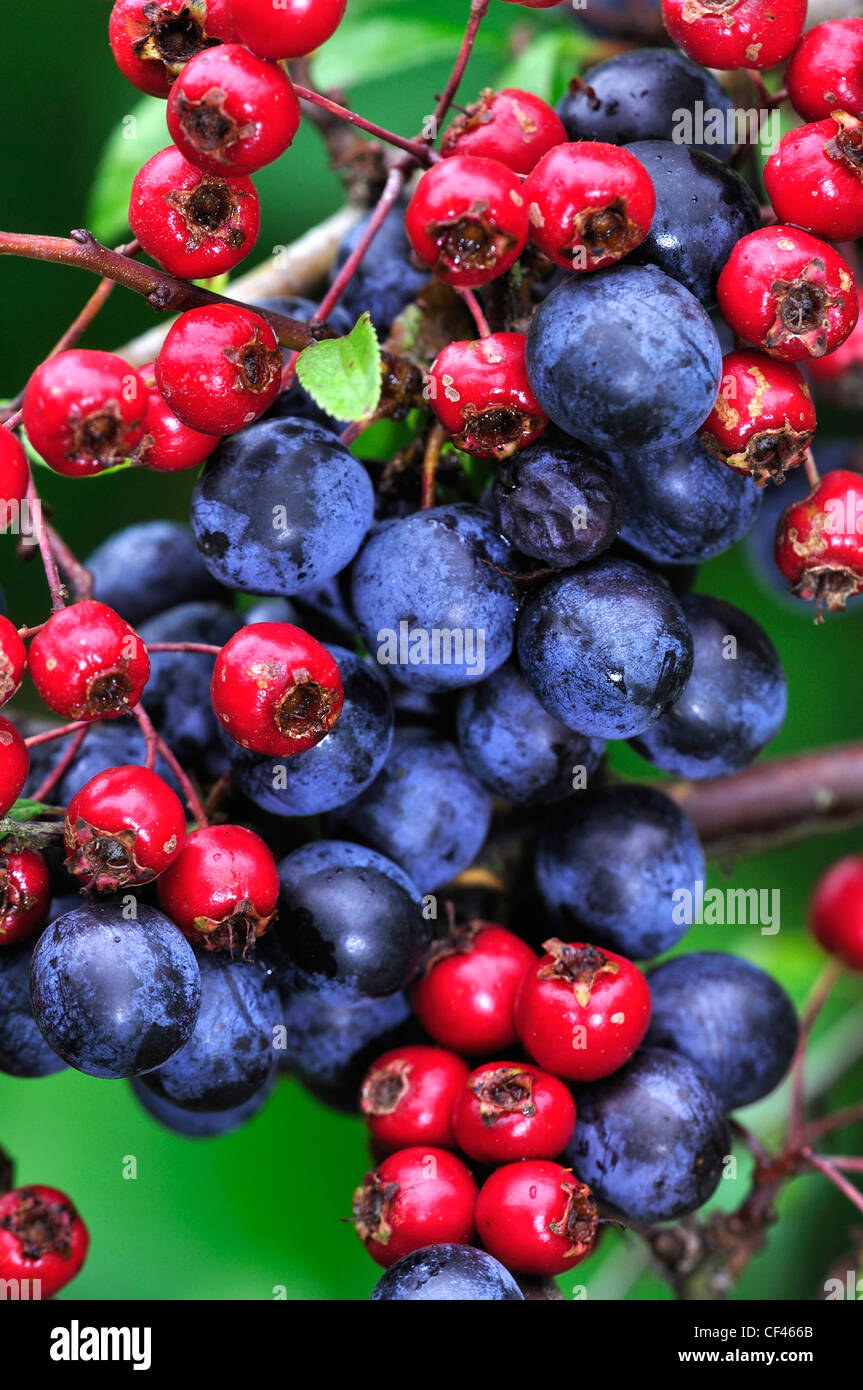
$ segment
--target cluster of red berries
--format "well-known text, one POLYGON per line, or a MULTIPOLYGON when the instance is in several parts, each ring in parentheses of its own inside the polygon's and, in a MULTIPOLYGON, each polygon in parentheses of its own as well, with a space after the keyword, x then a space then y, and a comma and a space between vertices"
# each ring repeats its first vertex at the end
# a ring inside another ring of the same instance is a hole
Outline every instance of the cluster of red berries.
POLYGON ((594 1248, 599 1218, 589 1189, 558 1161, 572 1139, 578 1115, 568 1083, 602 1079, 623 1067, 642 1042, 651 1016, 650 990, 642 973, 624 957, 589 945, 548 940, 541 958, 518 936, 495 924, 479 922, 455 930, 431 949, 424 974, 413 989, 413 1009, 436 1046, 408 1046, 384 1054, 370 1068, 361 1087, 360 1104, 379 1165, 354 1193, 353 1221, 369 1255, 385 1268, 415 1250, 431 1244, 479 1242, 512 1271, 529 1276, 550 1277, 572 1269, 594 1248), (493 1060, 470 1070, 464 1058, 499 1057, 518 1047, 530 1061, 493 1060), (479 1186, 471 1168, 494 1169, 479 1186))

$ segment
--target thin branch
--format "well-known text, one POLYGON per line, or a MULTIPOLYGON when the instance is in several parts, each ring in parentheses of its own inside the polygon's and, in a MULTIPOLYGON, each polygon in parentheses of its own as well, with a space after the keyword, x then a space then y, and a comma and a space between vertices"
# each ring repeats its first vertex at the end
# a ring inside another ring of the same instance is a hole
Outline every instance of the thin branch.
POLYGON ((51 549, 59 566, 71 584, 76 600, 91 598, 93 591, 93 576, 77 558, 60 535, 52 526, 48 525, 46 529, 51 549))
POLYGON ((222 647, 214 645, 194 642, 159 642, 155 643, 146 643, 147 651, 152 653, 169 652, 177 652, 200 653, 217 656, 221 653, 222 647))
POLYGON ((33 801, 44 802, 74 762, 92 725, 84 724, 71 739, 61 758, 33 794, 33 801))
POLYGON ((430 429, 427 438, 423 461, 422 478, 421 509, 427 509, 435 506, 435 492, 437 473, 442 449, 447 437, 446 432, 440 423, 436 422, 430 429))
POLYGON ((835 961, 829 960, 815 983, 803 1010, 797 1046, 791 1066, 791 1096, 787 1147, 794 1148, 799 1144, 804 1126, 806 1052, 814 1025, 842 972, 842 967, 835 961))
POLYGON ((808 1164, 829 1179, 857 1209, 863 1212, 863 1194, 847 1179, 837 1169, 830 1161, 818 1155, 812 1154, 807 1159, 808 1164))
POLYGON ((382 141, 402 150, 418 163, 429 164, 440 158, 421 141, 403 137, 362 117, 349 109, 312 89, 300 85, 294 80, 293 87, 298 98, 319 107, 330 114, 382 141))
POLYGON ((802 1137, 807 1144, 811 1144, 822 1138, 858 1124, 863 1124, 863 1102, 858 1102, 841 1110, 809 1123, 803 1132, 802 1137))
POLYGON ((30 736, 24 740, 27 747, 30 748, 78 733, 82 729, 88 729, 93 721, 78 721, 66 725, 46 730, 38 734, 30 736))
POLYGON ((52 609, 56 613, 65 606, 65 592, 61 583, 56 562, 42 514, 42 504, 37 491, 31 468, 26 497, 30 509, 36 538, 41 557, 46 580, 51 597, 52 609))

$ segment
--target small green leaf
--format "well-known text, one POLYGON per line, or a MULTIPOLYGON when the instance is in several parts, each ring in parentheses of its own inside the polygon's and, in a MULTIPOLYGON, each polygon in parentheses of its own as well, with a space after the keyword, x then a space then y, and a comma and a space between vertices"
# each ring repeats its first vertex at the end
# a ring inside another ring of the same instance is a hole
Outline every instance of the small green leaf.
MULTIPOLYGON (((345 20, 315 59, 315 77, 318 88, 325 91, 331 88, 350 89, 364 82, 381 82, 419 66, 425 66, 450 56, 457 51, 464 29, 456 24, 423 20, 392 14, 384 17, 355 21, 345 20)), ((475 45, 475 51, 497 51, 502 45, 502 37, 481 31, 475 45)))
POLYGON ((6 813, 5 819, 21 823, 25 823, 43 816, 55 814, 58 809, 37 801, 26 798, 19 798, 6 813))
POLYGON ((364 313, 348 336, 314 343, 301 352, 297 360, 297 375, 301 384, 318 405, 337 420, 360 421, 372 415, 379 402, 382 388, 380 346, 368 312, 364 313))
POLYGON ((143 164, 171 142, 166 125, 166 102, 146 95, 122 118, 105 145, 92 188, 87 211, 87 226, 100 241, 113 244, 122 240, 128 233, 128 207, 132 181, 143 164))
POLYGON ((597 60, 599 49, 595 38, 578 30, 555 29, 535 35, 528 46, 499 73, 497 88, 512 87, 530 91, 552 104, 560 98, 572 77, 597 60))

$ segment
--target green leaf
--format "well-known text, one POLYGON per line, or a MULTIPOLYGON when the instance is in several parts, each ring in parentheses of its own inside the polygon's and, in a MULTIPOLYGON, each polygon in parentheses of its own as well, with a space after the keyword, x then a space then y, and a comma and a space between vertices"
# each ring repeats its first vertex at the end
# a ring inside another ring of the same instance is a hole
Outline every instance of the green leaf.
POLYGON ((364 313, 348 336, 314 343, 301 352, 297 360, 297 377, 317 404, 337 420, 360 421, 372 415, 379 402, 382 388, 380 346, 368 312, 364 313))
POLYGON ((133 106, 131 112, 123 116, 105 145, 96 173, 87 210, 87 226, 100 241, 113 244, 123 240, 128 231, 128 205, 132 182, 136 173, 148 159, 170 143, 166 122, 166 102, 146 95, 133 106))
MULTIPOLYGON (((345 21, 316 57, 314 69, 317 88, 325 91, 331 88, 350 89, 364 82, 373 81, 378 83, 416 67, 424 66, 444 58, 450 58, 457 51, 463 32, 462 25, 391 15, 357 22, 345 21)), ((501 47, 501 36, 480 32, 474 50, 496 51, 501 47)))
POLYGON ((25 823, 46 815, 55 814, 57 809, 46 804, 27 798, 19 798, 6 813, 5 819, 19 823, 25 823))
POLYGON ((597 60, 598 47, 596 39, 576 30, 554 29, 532 37, 530 44, 500 72, 496 85, 500 88, 513 87, 530 91, 552 104, 559 100, 572 76, 597 60))

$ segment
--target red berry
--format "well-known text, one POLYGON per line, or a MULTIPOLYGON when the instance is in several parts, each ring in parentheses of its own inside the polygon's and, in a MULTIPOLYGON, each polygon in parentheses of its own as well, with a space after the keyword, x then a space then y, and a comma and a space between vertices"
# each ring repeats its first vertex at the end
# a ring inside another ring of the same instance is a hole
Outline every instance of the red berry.
POLYGON ((477 287, 506 272, 514 264, 526 245, 528 230, 527 204, 518 177, 497 160, 458 155, 433 165, 421 178, 408 205, 405 222, 407 234, 419 259, 433 268, 440 279, 457 288, 477 287))
POLYGON ((130 227, 146 253, 169 273, 184 279, 206 279, 232 270, 252 250, 258 236, 260 217, 258 194, 251 180, 245 177, 225 178, 202 172, 173 146, 159 152, 140 169, 133 182, 129 211, 130 227))
POLYGON ((817 235, 835 241, 851 241, 863 235, 863 123, 843 112, 838 112, 822 121, 788 131, 766 164, 764 176, 768 196, 780 221, 791 223, 817 235))
POLYGON ((550 1161, 530 1160, 498 1168, 487 1180, 480 1191, 476 1209, 477 1228, 484 1247, 509 1269, 534 1277, 554 1277, 572 1269, 591 1252, 596 1239, 597 1211, 588 1188, 577 1180, 570 1170, 550 1161))
POLYGON ((344 17, 347 0, 279 0, 275 5, 273 0, 229 0, 229 10, 238 40, 260 57, 271 59, 291 59, 305 56, 324 44, 335 32, 344 17))
POLYGON ((226 0, 133 0, 116 0, 109 20, 109 40, 115 61, 123 75, 139 90, 156 97, 167 97, 175 78, 189 60, 204 48, 232 36, 226 17, 226 0))
POLYGON ((344 693, 337 663, 324 646, 303 630, 288 623, 260 623, 244 626, 225 644, 216 660, 211 685, 211 698, 216 715, 232 739, 246 749, 266 755, 291 756, 315 746, 329 733, 342 711, 344 693))
POLYGON ((572 1137, 576 1121, 576 1107, 568 1087, 559 1079, 529 1064, 506 1062, 488 1062, 473 1072, 460 1089, 453 1115, 453 1125, 458 1148, 474 1161, 491 1166, 529 1159, 551 1159, 563 1152, 572 1137))
POLYGON ((157 886, 160 906, 192 944, 205 946, 209 950, 239 950, 246 955, 256 938, 263 935, 275 913, 279 891, 279 879, 273 854, 260 837, 242 826, 219 825, 196 830, 187 836, 176 859, 160 877, 157 886))
POLYGON ((646 979, 636 966, 620 955, 581 943, 565 944, 554 937, 543 944, 546 951, 537 968, 526 972, 515 1005, 515 1019, 521 1044, 540 1065, 556 1075, 580 1081, 592 1081, 610 1075, 625 1064, 641 1044, 650 1021, 651 997, 646 979))
POLYGON ((419 1145, 450 1149, 457 1147, 453 1129, 453 1107, 468 1077, 468 1066, 454 1053, 430 1046, 410 1045, 386 1053, 375 1062, 366 1074, 360 1093, 360 1107, 375 1145, 384 1153, 419 1145))
POLYGON ((39 1185, 15 1189, 0 1198, 0 1278, 13 1288, 19 1287, 20 1297, 47 1299, 53 1297, 78 1274, 86 1258, 89 1242, 87 1229, 68 1197, 57 1189, 39 1185), (28 1281, 26 1295, 20 1288, 21 1281, 28 1281))
POLYGON ((528 381, 525 359, 526 336, 513 332, 501 332, 479 340, 451 342, 440 352, 429 370, 426 394, 439 420, 458 447, 480 457, 503 459, 538 438, 548 423, 528 381))
POLYGON ((843 110, 863 119, 863 17, 849 17, 827 21, 817 25, 802 37, 792 56, 785 73, 784 83, 794 108, 806 121, 819 121, 835 110, 843 110))
POLYGON ((426 1246, 446 1243, 471 1244, 475 1233, 474 1214, 477 1197, 477 1187, 467 1166, 458 1158, 440 1147, 413 1146, 386 1157, 376 1171, 367 1173, 363 1185, 355 1190, 353 1198, 353 1218, 357 1232, 370 1256, 383 1267, 388 1267, 404 1256, 426 1246))
POLYGON ((800 598, 817 601, 819 610, 825 600, 830 611, 843 608, 848 597, 863 591, 863 475, 847 470, 835 470, 824 475, 807 497, 788 506, 780 518, 776 531, 775 556, 778 568, 800 598))
POLYGON ((28 489, 30 474, 26 453, 17 436, 4 427, 0 425, 0 534, 20 532, 21 505, 28 489))
POLYGON ((124 462, 142 437, 147 404, 147 391, 137 371, 115 354, 87 349, 71 349, 44 361, 30 377, 23 399, 23 421, 30 443, 52 469, 65 476, 87 476, 124 462))
POLYGON ((809 388, 799 368, 789 363, 780 362, 754 350, 738 350, 723 358, 722 383, 715 407, 700 431, 700 440, 708 450, 738 472, 750 475, 759 487, 771 480, 781 482, 785 473, 802 462, 816 427, 816 415, 809 388))
POLYGON ((0 707, 14 696, 20 685, 26 668, 27 660, 26 648, 14 624, 4 616, 0 615, 0 707))
POLYGON ((802 33, 807 13, 807 0, 724 0, 662 0, 662 13, 666 28, 673 41, 690 57, 704 66, 727 70, 743 68, 767 69, 785 61, 793 51, 802 33))
POLYGON ((763 348, 772 356, 785 361, 799 361, 833 352, 851 334, 859 312, 854 276, 844 259, 830 245, 795 227, 780 225, 758 229, 739 240, 719 277, 717 293, 719 309, 726 322, 738 336, 763 348))
POLYGON ((25 939, 44 922, 51 900, 50 876, 45 861, 40 853, 29 848, 15 849, 2 845, 0 849, 0 947, 17 943, 25 939))
POLYGON ((554 147, 566 142, 567 134, 562 122, 553 108, 535 94, 519 89, 509 88, 498 91, 486 87, 481 93, 478 101, 467 107, 464 113, 457 116, 445 133, 441 145, 443 156, 464 155, 496 159, 503 163, 515 174, 525 176, 530 173, 540 158, 554 147))
POLYGON ((0 816, 4 815, 18 798, 29 773, 29 754, 23 738, 17 729, 11 722, 0 716, 0 816))
POLYGON ((810 912, 813 933, 821 946, 852 969, 863 972, 863 855, 850 855, 833 864, 819 879, 814 891, 810 912))
POLYGON ((300 123, 300 106, 290 82, 280 65, 262 60, 237 43, 202 51, 186 65, 172 87, 167 109, 167 124, 171 136, 184 157, 206 173, 227 176, 249 175, 277 159, 290 146, 300 123))
POLYGON ((558 267, 577 272, 592 271, 613 264, 640 245, 648 234, 655 212, 656 200, 652 179, 638 159, 626 149, 600 142, 583 141, 559 145, 541 158, 523 187, 527 201, 531 239, 558 267))
POLYGON ((93 600, 84 600, 54 613, 33 640, 29 652, 29 670, 40 698, 56 713, 74 720, 89 720, 120 717, 138 704, 150 672, 150 663, 145 645, 131 626, 106 604, 93 600))
POLYGON ((181 315, 171 327, 155 363, 155 378, 162 396, 179 419, 190 428, 206 434, 225 436, 258 419, 273 403, 281 386, 282 359, 274 332, 264 320, 249 310, 231 305, 215 304, 192 309, 181 315))
POLYGON ((115 892, 128 885, 144 884, 156 878, 179 856, 186 834, 185 812, 177 795, 159 775, 143 766, 127 765, 105 770, 95 775, 73 796, 67 808, 64 829, 67 871, 82 881, 87 889, 102 893, 115 892))
POLYGON ((149 402, 145 423, 145 434, 132 456, 132 464, 156 471, 172 472, 194 467, 205 461, 218 445, 218 437, 191 429, 180 421, 165 401, 155 382, 154 363, 141 368, 140 372, 149 392, 149 402))
POLYGON ((424 1029, 438 1044, 469 1056, 500 1052, 518 1042, 513 1016, 513 1007, 518 989, 525 972, 538 961, 536 953, 518 936, 495 924, 476 922, 455 931, 432 947, 424 974, 413 990, 413 1007, 424 1029))

